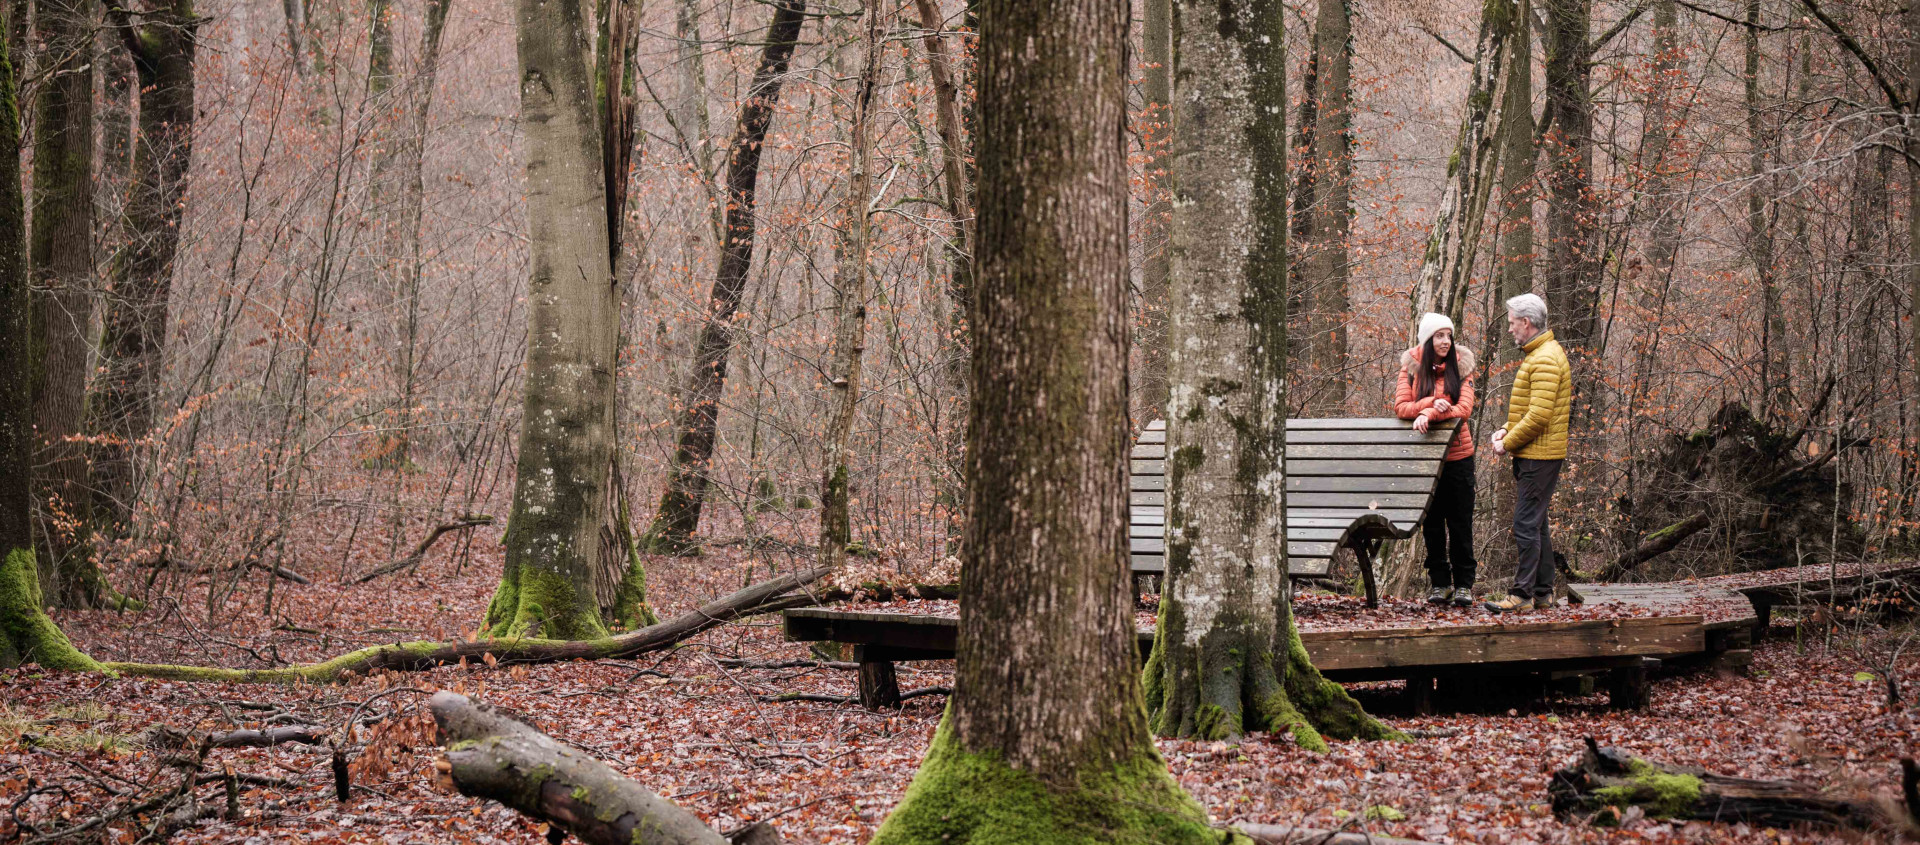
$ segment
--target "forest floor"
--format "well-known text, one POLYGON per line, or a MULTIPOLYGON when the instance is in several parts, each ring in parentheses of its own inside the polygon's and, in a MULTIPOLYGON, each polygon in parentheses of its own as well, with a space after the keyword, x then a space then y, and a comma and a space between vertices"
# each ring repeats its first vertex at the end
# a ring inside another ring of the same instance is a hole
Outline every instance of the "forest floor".
MULTIPOLYGON (((195 684, 18 669, 0 672, 0 842, 31 841, 176 789, 183 776, 153 728, 203 732, 288 723, 320 725, 354 750, 352 800, 336 803, 328 751, 305 745, 212 750, 199 799, 222 805, 224 772, 240 774, 239 819, 204 819, 172 835, 180 843, 374 842, 539 843, 543 829, 500 805, 459 796, 435 784, 429 723, 418 707, 432 689, 452 689, 506 708, 726 829, 770 818, 791 843, 865 842, 907 787, 945 704, 939 695, 916 699, 896 713, 870 713, 852 705, 762 700, 785 691, 852 695, 853 672, 830 669, 729 669, 722 659, 776 660, 807 657, 806 646, 781 641, 777 618, 763 617, 709 631, 669 655, 543 666, 471 665, 307 687, 195 684), (366 723, 348 734, 341 729, 354 712, 366 723)), ((1337 742, 1328 754, 1309 753, 1285 738, 1253 733, 1237 744, 1160 741, 1171 770, 1217 820, 1341 827, 1438 842, 1844 842, 1860 837, 1630 818, 1619 830, 1558 821, 1547 808, 1548 772, 1576 761, 1586 736, 1646 757, 1741 776, 1796 779, 1846 793, 1891 795, 1899 780, 1895 760, 1920 748, 1920 703, 1888 708, 1881 679, 1890 633, 1796 637, 1790 628, 1757 649, 1750 678, 1696 674, 1658 680, 1645 712, 1612 713, 1599 695, 1425 718, 1404 716, 1391 684, 1363 685, 1356 693, 1389 723, 1430 736, 1410 743, 1337 742)), ((205 580, 184 583, 143 613, 61 612, 56 617, 81 647, 100 659, 252 666, 312 660, 378 642, 471 636, 498 577, 497 528, 488 528, 459 572, 443 549, 414 573, 358 585, 279 583, 270 615, 260 574, 253 574, 208 621, 205 580)), ((768 564, 731 545, 697 559, 656 559, 649 577, 664 616, 767 576, 768 564)), ((951 664, 902 664, 902 688, 950 684, 951 664)), ((153 820, 122 817, 97 826, 111 843, 139 841, 153 820)), ((1896 667, 1907 689, 1920 689, 1920 659, 1896 667)))

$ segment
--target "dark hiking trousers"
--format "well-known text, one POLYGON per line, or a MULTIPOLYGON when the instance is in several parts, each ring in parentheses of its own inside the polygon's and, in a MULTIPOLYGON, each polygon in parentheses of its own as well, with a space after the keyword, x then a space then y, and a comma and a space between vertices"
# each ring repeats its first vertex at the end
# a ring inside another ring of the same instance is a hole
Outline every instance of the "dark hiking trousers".
POLYGON ((1431 504, 1423 525, 1426 553, 1425 565, 1433 587, 1468 589, 1474 585, 1477 571, 1472 538, 1475 497, 1475 459, 1471 456, 1443 464, 1431 504))
POLYGON ((1552 596, 1554 580, 1553 554, 1548 525, 1548 510, 1564 460, 1535 460, 1515 457, 1512 462, 1512 472, 1516 482, 1516 497, 1512 531, 1518 554, 1515 580, 1510 592, 1515 595, 1535 598, 1552 596))

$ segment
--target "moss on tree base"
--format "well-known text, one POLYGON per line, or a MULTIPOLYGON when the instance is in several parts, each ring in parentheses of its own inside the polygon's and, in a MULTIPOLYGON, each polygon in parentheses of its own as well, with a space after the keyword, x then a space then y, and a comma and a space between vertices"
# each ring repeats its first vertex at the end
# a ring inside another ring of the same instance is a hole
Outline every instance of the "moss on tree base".
POLYGON ((1081 772, 1076 783, 1064 786, 1046 783, 1033 774, 1003 764, 996 755, 971 753, 963 748, 944 718, 909 790, 872 840, 873 845, 988 845, 1145 843, 1198 843, 1247 842, 1251 840, 1208 826, 1205 811, 1176 784, 1158 753, 1148 745, 1138 756, 1121 764, 1081 772))
POLYGON ((34 663, 47 668, 82 671, 99 671, 102 666, 74 647, 61 629, 46 615, 33 552, 29 549, 17 548, 8 551, 0 569, 0 668, 34 663))
POLYGON ((536 637, 558 640, 585 640, 606 638, 609 634, 589 590, 582 589, 564 574, 548 571, 536 566, 514 565, 510 562, 485 616, 484 627, 488 636, 496 638, 536 637))

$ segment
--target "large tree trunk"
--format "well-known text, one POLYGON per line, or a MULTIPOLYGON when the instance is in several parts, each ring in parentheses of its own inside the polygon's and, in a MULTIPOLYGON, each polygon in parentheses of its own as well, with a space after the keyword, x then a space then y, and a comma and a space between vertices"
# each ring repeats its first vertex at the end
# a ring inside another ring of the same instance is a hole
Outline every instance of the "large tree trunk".
POLYGON ((72 645, 46 614, 33 550, 32 485, 33 444, 30 388, 29 283, 24 249, 26 220, 20 177, 21 144, 16 82, 5 45, 0 45, 0 668, 10 668, 31 662, 51 668, 89 669, 97 666, 72 645))
POLYGON ((1485 208, 1491 193, 1500 145, 1503 103, 1497 95, 1507 51, 1505 45, 1515 27, 1526 24, 1517 18, 1515 4, 1508 0, 1484 0, 1463 121, 1448 168, 1447 179, 1428 240, 1420 276, 1411 300, 1413 320, 1426 311, 1446 314, 1458 325, 1463 325, 1467 291, 1477 251, 1485 208))
POLYGON ((820 508, 819 561, 822 566, 836 567, 842 562, 852 538, 849 506, 852 428, 857 412, 866 326, 866 303, 870 283, 869 228, 872 169, 872 109, 885 29, 885 14, 881 0, 866 0, 861 42, 863 59, 856 78, 848 143, 852 151, 846 202, 845 233, 835 279, 836 324, 832 360, 829 365, 830 412, 825 441, 820 508))
MULTIPOLYGON (((1908 191, 1908 215, 1907 249, 1909 294, 1907 319, 1909 325, 1911 378, 1908 382, 1910 390, 1920 379, 1920 2, 1908 3, 1907 13, 1908 61, 1908 98, 1905 119, 1905 147, 1907 155, 1908 191)), ((1920 413, 1912 413, 1914 443, 1909 446, 1909 456, 1920 446, 1920 413)), ((1914 458, 1908 458, 1908 466, 1913 466, 1914 458)))
POLYGON ((148 15, 137 25, 118 12, 114 22, 134 63, 140 101, 133 179, 125 206, 127 243, 113 268, 113 286, 102 334, 102 372, 92 404, 93 428, 105 436, 94 452, 95 498, 100 514, 128 531, 141 486, 143 441, 151 433, 163 370, 171 285, 185 202, 195 119, 194 77, 196 18, 190 2, 180 1, 148 15))
POLYGON ((955 690, 945 718, 908 793, 875 837, 875 843, 1211 841, 1202 810, 1173 783, 1146 730, 1127 566, 1126 505, 1128 285, 1124 143, 1127 7, 1121 0, 991 1, 983 3, 978 148, 980 217, 967 464, 968 515, 955 690))
POLYGON ((744 293, 754 246, 756 194, 763 144, 804 19, 805 0, 780 0, 774 11, 759 64, 741 108, 728 163, 725 238, 705 321, 681 399, 676 425, 678 441, 667 482, 646 541, 651 551, 681 553, 692 550, 709 481, 708 473, 715 445, 719 402, 725 386, 734 331, 733 320, 744 293))
POLYGON ((1167 318, 1170 261, 1168 240, 1171 208, 1165 174, 1171 126, 1172 32, 1172 0, 1145 0, 1142 33, 1144 76, 1141 89, 1144 100, 1142 142, 1151 158, 1146 171, 1145 187, 1147 199, 1140 236, 1143 251, 1140 289, 1143 318, 1136 344, 1142 349, 1142 367, 1136 391, 1146 419, 1163 418, 1169 396, 1167 318))
POLYGON ((1292 622, 1284 537, 1287 254, 1284 8, 1278 0, 1239 3, 1188 2, 1179 8, 1176 36, 1172 328, 1168 448, 1167 573, 1156 640, 1145 673, 1154 729, 1164 735, 1222 739, 1251 730, 1290 731, 1304 746, 1324 748, 1321 732, 1342 738, 1392 735, 1311 665, 1292 622))
POLYGON ((1546 107, 1554 118, 1549 142, 1546 171, 1548 255, 1545 289, 1556 337, 1568 351, 1574 372, 1574 422, 1576 442, 1598 442, 1580 435, 1599 424, 1607 404, 1599 346, 1601 342, 1599 311, 1602 262, 1599 226, 1600 206, 1593 188, 1593 155, 1590 46, 1591 0, 1543 0, 1547 19, 1545 60, 1546 107))
POLYGON ((613 456, 612 413, 619 305, 610 256, 606 174, 596 93, 593 28, 582 5, 521 0, 517 9, 523 124, 526 138, 531 261, 526 380, 514 495, 503 577, 486 615, 486 628, 495 637, 524 636, 572 640, 606 635, 592 587, 613 456))
POLYGON ((32 397, 40 449, 36 462, 44 584, 51 600, 65 607, 93 606, 104 592, 85 531, 91 506, 85 445, 68 440, 82 431, 86 382, 92 362, 91 333, 95 260, 93 197, 94 119, 93 109, 94 21, 92 0, 44 0, 36 9, 36 34, 50 61, 41 71, 44 78, 36 103, 31 240, 29 254, 34 279, 32 397))
POLYGON ((1307 406, 1307 416, 1338 416, 1347 401, 1350 380, 1343 371, 1347 365, 1349 305, 1349 251, 1347 243, 1351 227, 1351 27, 1348 0, 1319 0, 1314 40, 1316 55, 1314 100, 1316 124, 1312 129, 1314 202, 1312 245, 1304 275, 1312 293, 1311 351, 1315 371, 1331 380, 1316 390, 1307 406))

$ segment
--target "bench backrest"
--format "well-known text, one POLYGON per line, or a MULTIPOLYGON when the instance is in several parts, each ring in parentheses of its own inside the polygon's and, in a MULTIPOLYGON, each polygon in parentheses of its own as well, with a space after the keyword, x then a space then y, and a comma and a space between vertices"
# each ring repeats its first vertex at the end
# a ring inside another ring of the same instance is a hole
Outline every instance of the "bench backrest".
MULTIPOLYGON (((1422 521, 1430 503, 1454 424, 1437 425, 1425 434, 1414 431, 1409 422, 1396 419, 1291 419, 1287 421, 1286 466, 1286 523, 1289 571, 1294 577, 1326 576, 1336 548, 1362 540, 1410 537, 1422 521)), ((1130 455, 1130 525, 1132 571, 1143 574, 1165 572, 1166 436, 1165 421, 1153 421, 1145 428, 1130 455)))

